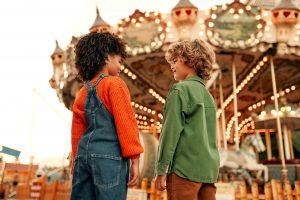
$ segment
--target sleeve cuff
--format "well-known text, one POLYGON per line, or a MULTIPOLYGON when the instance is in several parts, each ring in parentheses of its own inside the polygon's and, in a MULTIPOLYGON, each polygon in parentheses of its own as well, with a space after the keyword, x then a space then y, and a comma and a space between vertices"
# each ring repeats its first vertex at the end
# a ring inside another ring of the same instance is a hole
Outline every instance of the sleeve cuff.
POLYGON ((157 176, 166 174, 168 172, 169 164, 158 163, 157 166, 156 170, 156 174, 157 176))

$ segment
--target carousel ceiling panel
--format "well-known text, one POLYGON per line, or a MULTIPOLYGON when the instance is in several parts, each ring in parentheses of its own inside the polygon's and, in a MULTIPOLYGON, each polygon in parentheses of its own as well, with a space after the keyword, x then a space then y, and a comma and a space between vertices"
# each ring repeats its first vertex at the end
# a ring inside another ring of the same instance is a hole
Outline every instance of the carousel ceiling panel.
POLYGON ((143 56, 133 58, 129 58, 126 63, 127 63, 129 68, 132 70, 151 87, 155 90, 164 98, 166 98, 169 90, 170 88, 175 82, 170 66, 167 62, 164 57, 164 52, 162 52, 157 54, 150 54, 143 56))
MULTIPOLYGON (((274 59, 275 70, 276 76, 276 81, 278 93, 281 90, 294 84, 300 80, 300 72, 299 68, 300 64, 300 60, 290 60, 278 58, 279 59, 274 59)), ((269 95, 271 94, 273 90, 272 88, 272 84, 267 84, 265 83, 270 83, 272 82, 271 78, 271 74, 269 65, 265 66, 264 70, 253 79, 253 81, 249 84, 248 89, 250 92, 257 93, 261 93, 265 95, 269 95)))

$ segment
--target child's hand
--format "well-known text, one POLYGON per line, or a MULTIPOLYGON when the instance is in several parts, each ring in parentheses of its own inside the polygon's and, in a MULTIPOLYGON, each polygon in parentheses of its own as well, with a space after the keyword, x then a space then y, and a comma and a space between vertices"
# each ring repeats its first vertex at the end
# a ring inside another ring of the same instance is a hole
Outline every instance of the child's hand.
POLYGON ((138 184, 139 178, 139 158, 135 159, 131 159, 130 175, 130 179, 128 183, 128 186, 133 186, 138 184))
POLYGON ((166 174, 158 176, 156 178, 155 184, 157 189, 161 191, 165 190, 166 188, 166 174))

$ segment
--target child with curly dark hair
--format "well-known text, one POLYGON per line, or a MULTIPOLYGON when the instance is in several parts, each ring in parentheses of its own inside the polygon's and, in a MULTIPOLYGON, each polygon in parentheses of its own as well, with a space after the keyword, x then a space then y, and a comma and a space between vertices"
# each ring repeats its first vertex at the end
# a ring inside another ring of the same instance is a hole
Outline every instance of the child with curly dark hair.
POLYGON ((205 86, 204 80, 208 80, 210 76, 215 59, 215 54, 213 50, 207 43, 202 40, 195 40, 193 41, 184 41, 172 44, 166 52, 166 59, 171 65, 175 80, 180 81, 179 83, 173 85, 168 95, 164 111, 164 116, 160 139, 159 143, 158 158, 156 166, 156 187, 160 190, 167 189, 168 199, 173 200, 195 200, 200 199, 211 200, 215 200, 216 189, 214 184, 217 180, 219 168, 219 155, 216 142, 216 110, 213 98, 205 86))
POLYGON ((138 183, 139 177, 139 156, 143 151, 139 138, 138 128, 134 113, 132 109, 129 91, 124 81, 118 77, 121 70, 121 63, 126 57, 125 44, 121 39, 110 33, 90 33, 81 38, 75 48, 76 57, 75 62, 79 77, 85 82, 85 86, 79 91, 73 106, 72 133, 72 168, 73 174, 71 198, 73 200, 82 199, 86 200, 90 199, 113 200, 125 200, 128 186, 132 186, 138 183))

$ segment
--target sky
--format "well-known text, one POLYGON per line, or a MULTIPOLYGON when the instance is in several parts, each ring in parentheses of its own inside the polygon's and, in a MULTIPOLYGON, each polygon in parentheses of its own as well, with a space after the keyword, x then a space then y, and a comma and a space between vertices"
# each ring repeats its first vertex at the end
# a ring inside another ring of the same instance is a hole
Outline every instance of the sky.
MULTIPOLYGON (((177 4, 178 0, 54 0, 15 0, 13 1, 0 1, 0 86, 0 144, 21 151, 20 163, 29 163, 30 156, 34 156, 34 163, 42 165, 59 166, 66 162, 66 157, 70 149, 70 128, 72 115, 58 99, 55 92, 49 85, 48 81, 52 75, 52 66, 50 56, 55 48, 55 39, 64 50, 73 36, 79 36, 86 33, 95 20, 97 5, 103 19, 111 25, 116 25, 119 20, 130 15, 137 9, 144 11, 158 11, 162 13, 170 13, 171 9, 177 4)), ((232 0, 217 0, 203 1, 191 0, 200 10, 207 9, 217 4, 222 4, 232 0)), ((11 156, 3 156, 7 162, 14 161, 11 156)))

